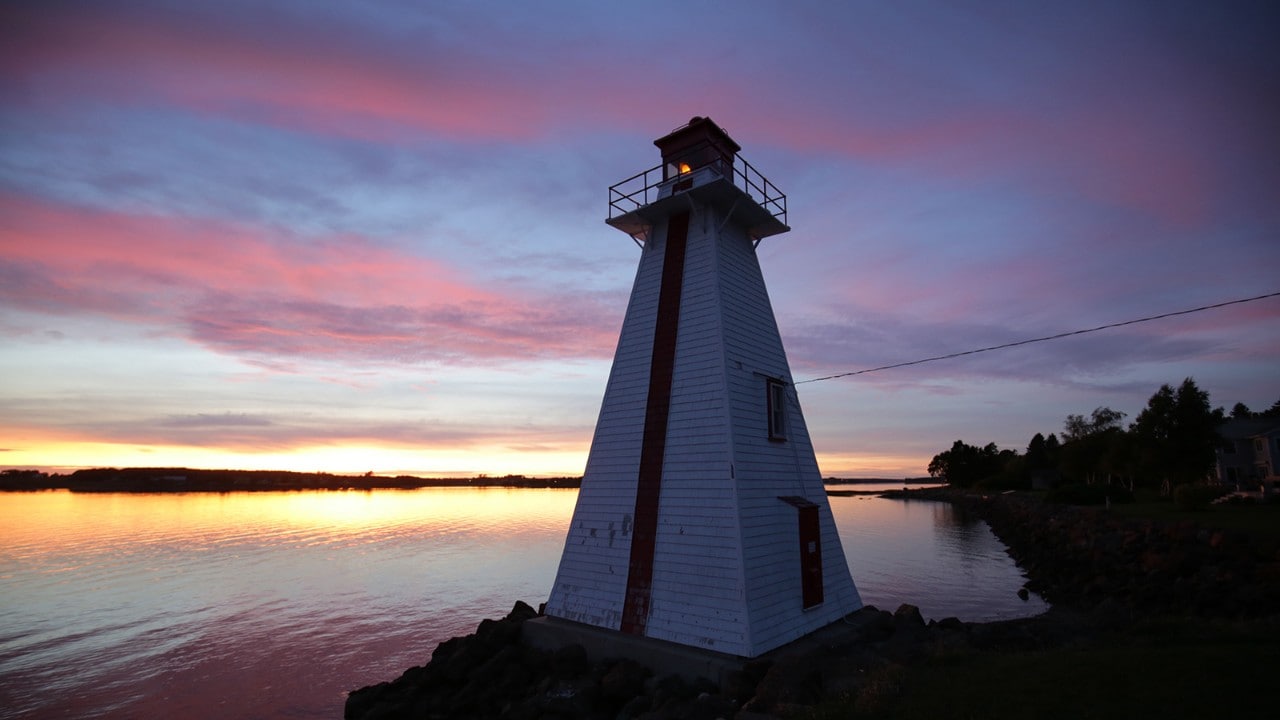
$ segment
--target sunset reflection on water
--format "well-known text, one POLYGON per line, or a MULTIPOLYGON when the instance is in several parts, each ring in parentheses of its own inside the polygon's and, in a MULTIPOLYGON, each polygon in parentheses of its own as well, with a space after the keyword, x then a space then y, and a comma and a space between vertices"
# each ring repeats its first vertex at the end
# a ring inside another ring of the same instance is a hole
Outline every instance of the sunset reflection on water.
POLYGON ((501 535, 540 533, 554 527, 566 528, 577 492, 569 489, 430 488, 404 491, 280 491, 213 493, 98 494, 61 492, 8 493, 0 507, 0 543, 8 552, 49 556, 71 552, 120 552, 115 542, 124 538, 141 545, 177 543, 188 549, 233 544, 246 538, 273 538, 281 542, 342 542, 348 539, 394 540, 406 533, 501 535))
MULTIPOLYGON (((577 495, 572 489, 431 488, 415 490, 125 494, 4 493, 0 505, 0 718, 72 717, 339 717, 346 691, 396 677, 406 668, 425 663, 438 642, 473 631, 480 619, 504 616, 517 599, 537 606, 550 591, 577 495)), ((984 524, 958 515, 946 504, 855 496, 830 499, 855 582, 865 602, 889 610, 910 601, 932 619, 953 615, 969 620, 1032 614, 1043 608, 1016 598, 1022 577, 984 524)))
POLYGON ((536 605, 548 594, 576 496, 575 490, 434 488, 408 491, 103 494, 56 492, 3 494, 0 504, 0 591, 6 602, 0 617, 0 703, 18 717, 156 716, 161 715, 205 718, 287 714, 340 716, 345 691, 395 676, 408 666, 424 663, 438 642, 472 631, 480 619, 504 615, 518 598, 536 605))

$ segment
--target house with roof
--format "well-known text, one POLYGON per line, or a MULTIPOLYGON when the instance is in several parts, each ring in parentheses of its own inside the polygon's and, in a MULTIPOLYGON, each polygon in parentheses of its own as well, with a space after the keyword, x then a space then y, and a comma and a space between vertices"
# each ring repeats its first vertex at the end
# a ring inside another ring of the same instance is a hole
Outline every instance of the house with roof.
POLYGON ((1280 421, 1275 418, 1233 418, 1226 421, 1218 430, 1222 441, 1216 452, 1216 473, 1219 481, 1242 490, 1252 490, 1264 486, 1271 490, 1280 479, 1280 421))

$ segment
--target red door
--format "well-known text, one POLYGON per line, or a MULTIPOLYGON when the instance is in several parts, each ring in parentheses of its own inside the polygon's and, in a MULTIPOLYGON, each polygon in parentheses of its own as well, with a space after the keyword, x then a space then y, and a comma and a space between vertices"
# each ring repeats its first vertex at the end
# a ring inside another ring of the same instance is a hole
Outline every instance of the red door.
POLYGON ((819 535, 818 508, 816 504, 810 503, 806 506, 798 508, 799 514, 799 534, 801 562, 803 607, 808 608, 822 603, 824 598, 821 547, 819 535))
POLYGON ((818 504, 798 496, 787 496, 778 498, 797 508, 798 522, 799 556, 802 598, 802 606, 806 609, 821 604, 824 599, 822 563, 818 508, 818 504))

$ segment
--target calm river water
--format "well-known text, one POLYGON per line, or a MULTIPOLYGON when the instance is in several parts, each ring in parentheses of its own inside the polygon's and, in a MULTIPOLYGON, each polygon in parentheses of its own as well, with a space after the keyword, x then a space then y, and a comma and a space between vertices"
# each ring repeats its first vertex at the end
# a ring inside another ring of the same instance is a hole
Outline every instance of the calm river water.
MULTIPOLYGON (((340 718, 347 691, 398 676, 403 669, 426 662, 437 642, 472 631, 481 618, 503 616, 518 598, 536 606, 549 594, 577 490, 424 489, 411 491, 152 494, 0 493, 0 718, 340 718)), ((892 610, 905 601, 918 605, 927 618, 995 619, 1037 614, 1047 607, 1036 596, 1025 602, 1015 596, 1024 579, 985 524, 963 516, 947 504, 856 496, 830 498, 850 566, 865 603, 892 610)))

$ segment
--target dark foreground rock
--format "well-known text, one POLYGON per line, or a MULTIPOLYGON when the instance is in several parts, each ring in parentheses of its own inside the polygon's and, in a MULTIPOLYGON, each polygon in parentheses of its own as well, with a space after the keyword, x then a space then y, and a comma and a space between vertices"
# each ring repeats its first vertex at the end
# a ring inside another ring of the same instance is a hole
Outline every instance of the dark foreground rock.
POLYGON ((795 716, 832 697, 873 696, 886 692, 886 678, 892 678, 896 668, 935 653, 994 648, 1030 649, 1054 645, 1079 635, 1082 624, 1063 614, 1002 623, 968 624, 954 619, 925 623, 916 607, 905 605, 893 613, 866 606, 802 647, 748 663, 716 684, 706 681, 689 682, 674 675, 656 675, 633 661, 620 658, 591 663, 582 647, 574 644, 551 653, 528 647, 519 641, 524 622, 538 615, 529 605, 518 601, 507 618, 483 621, 474 634, 441 643, 426 666, 411 668, 396 680, 362 688, 349 694, 344 715, 348 720, 389 720, 399 718, 510 718, 516 720, 656 720, 664 717, 680 720, 763 720, 795 716))

